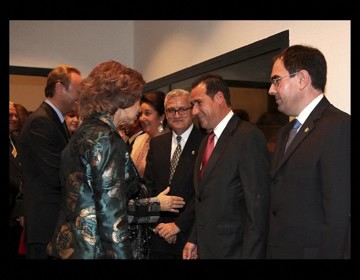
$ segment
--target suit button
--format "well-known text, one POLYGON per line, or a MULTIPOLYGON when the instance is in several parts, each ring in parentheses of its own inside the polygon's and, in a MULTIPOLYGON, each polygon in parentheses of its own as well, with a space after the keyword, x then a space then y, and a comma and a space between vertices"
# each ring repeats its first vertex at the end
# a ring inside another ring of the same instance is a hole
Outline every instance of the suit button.
POLYGON ((277 216, 277 212, 276 211, 272 211, 273 216, 277 216))
POLYGON ((277 184, 278 183, 278 179, 275 179, 275 178, 271 180, 273 184, 277 184))
POLYGON ((201 198, 199 197, 197 198, 198 202, 201 202, 201 198))

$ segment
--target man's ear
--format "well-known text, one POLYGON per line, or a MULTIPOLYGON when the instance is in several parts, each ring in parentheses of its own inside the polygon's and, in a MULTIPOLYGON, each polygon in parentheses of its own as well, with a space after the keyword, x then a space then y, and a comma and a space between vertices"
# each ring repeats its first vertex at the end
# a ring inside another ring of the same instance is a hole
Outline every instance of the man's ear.
POLYGON ((224 95, 223 92, 219 91, 214 95, 214 100, 218 103, 220 104, 221 103, 225 101, 224 95))
POLYGON ((55 93, 59 93, 63 92, 64 86, 61 82, 57 82, 55 85, 55 93))
POLYGON ((301 90, 305 88, 308 84, 311 84, 311 78, 307 70, 301 70, 297 73, 299 82, 299 87, 301 90))

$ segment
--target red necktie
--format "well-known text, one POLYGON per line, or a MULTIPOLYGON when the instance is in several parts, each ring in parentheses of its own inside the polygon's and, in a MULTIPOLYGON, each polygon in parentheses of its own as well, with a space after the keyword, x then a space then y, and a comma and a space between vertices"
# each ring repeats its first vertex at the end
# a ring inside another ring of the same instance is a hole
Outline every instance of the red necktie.
POLYGON ((209 134, 207 141, 207 145, 206 145, 202 160, 202 166, 200 174, 200 178, 202 176, 203 170, 204 170, 212 152, 214 148, 214 139, 215 135, 213 131, 209 134))

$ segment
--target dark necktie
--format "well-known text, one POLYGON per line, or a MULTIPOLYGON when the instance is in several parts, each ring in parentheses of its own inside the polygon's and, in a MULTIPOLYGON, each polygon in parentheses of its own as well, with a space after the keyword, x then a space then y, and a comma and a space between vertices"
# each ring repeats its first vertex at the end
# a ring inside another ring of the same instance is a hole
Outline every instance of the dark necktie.
POLYGON ((170 171, 169 184, 171 184, 171 181, 175 171, 177 165, 181 154, 181 136, 177 136, 176 138, 177 142, 177 146, 172 157, 170 164, 170 171))
POLYGON ((205 168, 212 152, 214 148, 214 139, 215 135, 213 131, 209 134, 207 141, 207 145, 206 145, 202 160, 202 165, 200 175, 201 178, 203 171, 205 168))
POLYGON ((70 134, 70 133, 67 127, 66 121, 64 119, 63 124, 63 126, 65 131, 66 137, 67 135, 67 140, 70 140, 71 135, 70 134))
POLYGON ((293 120, 293 125, 291 130, 290 131, 287 143, 286 144, 284 152, 285 153, 287 149, 293 140, 295 136, 297 133, 298 128, 301 126, 301 123, 296 119, 293 120))

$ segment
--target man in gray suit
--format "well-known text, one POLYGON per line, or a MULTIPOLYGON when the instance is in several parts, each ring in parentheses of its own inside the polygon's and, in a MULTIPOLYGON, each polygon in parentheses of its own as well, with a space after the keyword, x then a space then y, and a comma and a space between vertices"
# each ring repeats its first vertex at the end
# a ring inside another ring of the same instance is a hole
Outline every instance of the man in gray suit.
POLYGON ((274 96, 280 112, 296 118, 281 129, 274 153, 271 172, 272 179, 269 239, 267 251, 268 258, 294 259, 345 258, 350 258, 350 116, 331 105, 324 93, 326 82, 327 65, 324 55, 317 49, 308 46, 294 45, 284 50, 276 59, 272 68, 270 94, 274 96), (296 134, 291 143, 287 145, 289 134, 296 134), (294 121, 299 122, 297 128, 292 129, 294 121))
POLYGON ((194 177, 195 197, 195 223, 190 237, 183 251, 183 259, 249 259, 264 258, 268 229, 270 178, 270 161, 265 137, 260 130, 248 122, 242 120, 231 111, 230 92, 225 82, 219 75, 205 75, 194 81, 191 87, 190 101, 193 106, 192 112, 198 119, 202 127, 215 133, 214 142, 215 146, 205 166, 202 155, 208 154, 206 146, 209 137, 203 139, 195 165, 194 177))
POLYGON ((67 129, 64 117, 67 113, 77 110, 78 90, 80 87, 81 77, 80 72, 77 68, 66 65, 59 65, 48 74, 45 90, 45 101, 29 116, 22 129, 20 141, 20 155, 23 169, 24 183, 25 227, 27 247, 26 257, 29 259, 47 259, 46 247, 53 235, 58 218, 60 206, 61 188, 60 175, 59 175, 62 151, 68 143, 70 135, 67 129))

